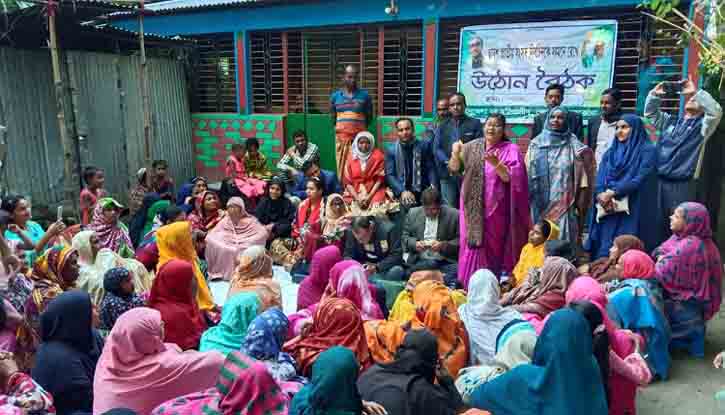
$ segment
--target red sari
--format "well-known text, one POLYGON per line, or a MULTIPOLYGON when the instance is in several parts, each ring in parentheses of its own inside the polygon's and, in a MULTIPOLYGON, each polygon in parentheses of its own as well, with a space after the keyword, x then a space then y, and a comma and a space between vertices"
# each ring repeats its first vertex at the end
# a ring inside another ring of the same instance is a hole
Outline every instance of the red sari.
MULTIPOLYGON (((349 158, 345 168, 346 172, 343 178, 343 185, 346 189, 348 185, 353 187, 356 193, 368 195, 374 187, 376 183, 381 183, 371 200, 371 206, 383 203, 387 201, 385 181, 384 154, 381 149, 375 148, 367 161, 364 169, 363 169, 361 160, 353 157, 349 158)), ((346 191, 344 196, 346 203, 350 204, 352 201, 352 196, 346 191)))
POLYGON ((308 198, 301 203, 292 229, 292 237, 298 242, 298 246, 302 247, 304 257, 310 262, 312 257, 318 246, 321 234, 322 225, 321 220, 324 203, 324 199, 321 199, 315 203, 308 198))

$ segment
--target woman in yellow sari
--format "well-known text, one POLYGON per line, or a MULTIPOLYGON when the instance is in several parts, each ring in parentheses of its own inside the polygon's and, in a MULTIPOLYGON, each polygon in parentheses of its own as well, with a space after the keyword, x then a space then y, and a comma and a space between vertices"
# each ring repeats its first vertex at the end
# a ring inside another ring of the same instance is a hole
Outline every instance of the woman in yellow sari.
POLYGON ((191 224, 185 221, 183 222, 176 222, 159 228, 156 233, 158 252, 159 250, 159 259, 157 267, 157 273, 168 261, 175 259, 185 260, 193 265, 196 282, 196 297, 199 308, 205 312, 215 312, 216 306, 206 281, 201 271, 198 259, 192 238, 191 224))
POLYGON ((509 289, 521 285, 526 279, 531 268, 538 268, 542 267, 544 260, 544 246, 546 241, 557 240, 560 233, 558 225, 551 221, 547 220, 541 220, 529 231, 528 242, 522 249, 519 260, 514 269, 512 278, 508 280, 509 289))
MULTIPOLYGON (((434 269, 433 271, 418 271, 413 273, 406 284, 405 288, 397 297, 388 317, 388 321, 395 321, 401 323, 411 321, 416 311, 416 307, 413 301, 413 292, 418 285, 425 281, 435 281, 444 284, 443 273, 434 269)), ((467 298, 465 292, 461 290, 449 290, 450 294, 457 308, 467 302, 467 298)))

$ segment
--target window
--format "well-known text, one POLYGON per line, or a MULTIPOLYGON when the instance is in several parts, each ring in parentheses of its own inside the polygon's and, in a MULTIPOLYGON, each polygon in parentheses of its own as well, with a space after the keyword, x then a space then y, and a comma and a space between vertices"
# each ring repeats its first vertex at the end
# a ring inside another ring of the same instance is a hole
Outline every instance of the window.
POLYGON ((192 111, 205 113, 224 112, 237 112, 236 77, 236 64, 233 34, 220 34, 201 37, 197 37, 198 47, 196 55, 193 60, 192 95, 192 111))

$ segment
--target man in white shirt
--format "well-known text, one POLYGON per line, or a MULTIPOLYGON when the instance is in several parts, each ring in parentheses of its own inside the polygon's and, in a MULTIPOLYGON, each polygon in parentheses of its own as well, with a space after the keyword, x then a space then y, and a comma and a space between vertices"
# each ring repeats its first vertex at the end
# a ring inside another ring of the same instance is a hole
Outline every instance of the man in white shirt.
POLYGON ((586 144, 594 151, 597 166, 599 166, 604 155, 611 146, 615 136, 617 122, 621 116, 621 106, 622 94, 617 88, 610 88, 603 91, 600 101, 600 106, 601 114, 588 120, 588 127, 586 144))

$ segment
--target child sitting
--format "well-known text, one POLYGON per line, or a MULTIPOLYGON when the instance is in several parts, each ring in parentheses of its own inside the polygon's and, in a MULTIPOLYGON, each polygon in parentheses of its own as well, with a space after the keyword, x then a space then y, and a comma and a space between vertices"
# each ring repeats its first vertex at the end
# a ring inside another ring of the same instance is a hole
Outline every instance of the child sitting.
POLYGON ((246 154, 244 160, 246 170, 249 177, 262 180, 270 180, 273 174, 267 169, 267 159, 265 155, 259 151, 260 145, 259 141, 255 138, 249 138, 246 142, 246 154))
POLYGON ((243 144, 233 144, 231 148, 232 153, 227 160, 226 165, 225 173, 227 177, 231 178, 232 182, 248 202, 251 208, 256 205, 257 199, 264 195, 266 183, 263 181, 249 176, 246 171, 245 164, 245 149, 243 144))
POLYGON ((542 220, 531 229, 528 236, 528 242, 521 251, 520 258, 513 271, 512 278, 507 281, 511 288, 518 286, 524 282, 529 272, 533 268, 540 268, 543 264, 545 255, 544 252, 544 243, 548 240, 556 240, 559 236, 559 227, 554 223, 547 220, 542 220))

